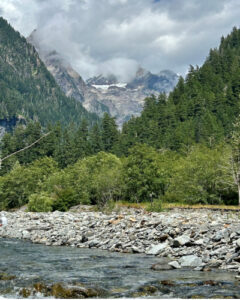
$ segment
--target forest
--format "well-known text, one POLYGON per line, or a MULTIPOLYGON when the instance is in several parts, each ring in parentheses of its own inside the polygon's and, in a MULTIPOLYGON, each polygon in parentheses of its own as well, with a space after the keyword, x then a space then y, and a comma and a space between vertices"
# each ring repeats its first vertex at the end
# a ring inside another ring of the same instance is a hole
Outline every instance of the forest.
POLYGON ((42 122, 31 121, 24 125, 20 125, 12 132, 6 133, 1 142, 2 158, 25 147, 41 137, 45 133, 51 133, 31 148, 3 161, 0 180, 0 209, 10 209, 27 204, 30 211, 66 211, 72 206, 80 204, 92 204, 101 209, 120 201, 139 203, 150 202, 153 206, 160 207, 162 202, 194 204, 238 204, 238 192, 240 188, 240 61, 240 29, 234 28, 227 37, 222 37, 219 47, 211 50, 204 64, 200 67, 191 66, 185 79, 181 77, 176 87, 169 95, 161 94, 157 97, 153 96, 147 97, 141 116, 132 118, 123 125, 122 131, 118 130, 114 118, 105 113, 102 119, 94 122, 83 117, 81 122, 47 122, 47 118, 42 122))

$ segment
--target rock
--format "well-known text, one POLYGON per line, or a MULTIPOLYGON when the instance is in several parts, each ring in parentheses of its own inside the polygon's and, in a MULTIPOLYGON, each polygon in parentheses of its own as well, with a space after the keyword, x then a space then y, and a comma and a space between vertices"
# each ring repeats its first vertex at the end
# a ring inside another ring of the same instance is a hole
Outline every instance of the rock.
POLYGON ((175 269, 180 269, 181 268, 180 264, 176 261, 172 261, 172 262, 167 263, 175 269))
POLYGON ((202 265, 202 259, 199 257, 195 255, 189 255, 187 256, 183 256, 179 261, 179 262, 181 265, 181 267, 198 267, 202 265))
POLYGON ((90 241, 89 246, 89 248, 96 247, 98 247, 96 246, 100 243, 99 242, 98 240, 92 240, 94 241, 90 241))
POLYGON ((176 247, 182 246, 185 245, 190 242, 190 237, 186 235, 181 235, 183 236, 178 237, 173 240, 173 246, 176 247))
POLYGON ((157 255, 161 253, 166 248, 169 246, 168 242, 164 242, 166 243, 163 243, 156 245, 151 246, 151 248, 145 252, 146 254, 151 255, 157 255))
POLYGON ((240 239, 239 239, 237 240, 236 241, 236 246, 240 248, 240 239))
POLYGON ((153 265, 152 264, 151 269, 156 271, 169 270, 173 269, 173 266, 172 266, 168 264, 164 264, 158 263, 153 265))
POLYGON ((222 261, 217 259, 213 259, 209 260, 206 266, 210 268, 218 268, 222 263, 222 261))
POLYGON ((133 253, 140 253, 145 252, 143 250, 138 248, 139 247, 132 246, 132 249, 133 253))
POLYGON ((176 286, 176 283, 174 281, 170 280, 164 280, 160 281, 161 284, 165 286, 176 286))
POLYGON ((11 280, 16 279, 16 276, 14 275, 10 275, 6 273, 0 273, 0 281, 7 281, 11 280))
POLYGON ((197 271, 203 271, 204 270, 204 266, 198 266, 200 267, 195 267, 194 270, 197 271))
POLYGON ((86 243, 88 240, 88 236, 87 238, 84 234, 81 239, 82 244, 83 243, 86 243))
MULTIPOLYGON (((145 294, 152 294, 158 291, 158 289, 154 286, 150 285, 148 286, 144 286, 139 288, 139 292, 141 292, 145 294)), ((139 295, 140 297, 140 294, 139 295)))
POLYGON ((220 232, 216 234, 212 239, 212 240, 216 242, 220 241, 223 237, 222 232, 221 234, 220 232))
POLYGON ((76 298, 74 299, 81 298, 98 297, 99 295, 98 291, 96 291, 92 289, 83 287, 84 286, 65 286, 60 283, 56 283, 58 284, 54 284, 51 288, 50 295, 54 296, 56 298, 64 298, 62 299, 69 298, 76 298))
POLYGON ((203 239, 199 239, 199 240, 194 241, 194 245, 203 245, 204 244, 204 240, 203 239))
POLYGON ((29 231, 25 230, 22 232, 22 238, 25 239, 30 239, 31 235, 29 231))
POLYGON ((154 270, 158 271, 163 270, 170 270, 174 268, 170 265, 169 266, 170 259, 168 258, 160 258, 158 262, 158 263, 155 264, 151 266, 151 269, 154 270))
POLYGON ((166 241, 169 237, 169 235, 167 234, 163 234, 159 236, 158 239, 158 240, 162 242, 166 241))

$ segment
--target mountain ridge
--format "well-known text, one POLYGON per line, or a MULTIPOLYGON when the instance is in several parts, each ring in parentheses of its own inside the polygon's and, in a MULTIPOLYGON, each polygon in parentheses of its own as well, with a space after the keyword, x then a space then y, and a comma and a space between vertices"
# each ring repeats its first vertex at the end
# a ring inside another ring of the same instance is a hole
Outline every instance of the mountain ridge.
POLYGON ((55 79, 46 68, 33 45, 27 42, 27 40, 18 32, 4 19, 0 16, 0 60, 1 64, 0 75, 0 86, 1 90, 0 99, 0 120, 16 118, 21 114, 26 120, 31 120, 38 121, 45 126, 50 123, 54 123, 59 122, 63 124, 71 122, 79 123, 83 118, 87 119, 90 123, 96 121, 98 117, 88 112, 82 107, 81 103, 72 98, 67 98, 56 83, 55 79))
POLYGON ((74 98, 81 102, 88 111, 93 112, 101 116, 106 112, 110 113, 116 120, 119 127, 122 127, 123 123, 131 118, 131 116, 138 116, 142 110, 144 105, 144 99, 148 96, 152 94, 156 95, 162 92, 169 93, 177 83, 178 75, 171 71, 167 74, 153 74, 150 72, 143 69, 146 74, 137 80, 137 76, 141 69, 138 70, 134 79, 128 83, 121 83, 113 73, 106 76, 100 74, 86 80, 86 83, 76 70, 69 64, 54 50, 50 51, 42 48, 36 30, 29 36, 28 41, 34 45, 38 51, 40 56, 55 79, 65 94, 74 98), (77 76, 78 73, 78 82, 75 81, 77 76), (75 76, 70 75, 75 73, 75 76))

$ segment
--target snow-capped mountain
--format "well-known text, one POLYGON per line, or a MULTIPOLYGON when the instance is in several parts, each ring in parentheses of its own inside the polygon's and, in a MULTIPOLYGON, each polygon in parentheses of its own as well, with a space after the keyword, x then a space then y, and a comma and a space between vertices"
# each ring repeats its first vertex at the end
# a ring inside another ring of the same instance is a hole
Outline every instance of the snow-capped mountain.
POLYGON ((161 92, 170 92, 176 84, 178 79, 178 75, 169 70, 162 71, 158 74, 154 74, 142 68, 139 68, 134 79, 129 82, 119 82, 117 78, 113 73, 105 77, 101 74, 85 81, 82 78, 73 68, 60 54, 55 51, 47 51, 43 48, 35 30, 28 38, 28 42, 34 45, 44 63, 66 95, 74 98, 81 102, 88 111, 96 113, 101 116, 106 112, 110 113, 112 116, 116 117, 116 121, 119 127, 132 116, 139 116, 143 108, 145 98, 153 94, 157 95, 161 92))

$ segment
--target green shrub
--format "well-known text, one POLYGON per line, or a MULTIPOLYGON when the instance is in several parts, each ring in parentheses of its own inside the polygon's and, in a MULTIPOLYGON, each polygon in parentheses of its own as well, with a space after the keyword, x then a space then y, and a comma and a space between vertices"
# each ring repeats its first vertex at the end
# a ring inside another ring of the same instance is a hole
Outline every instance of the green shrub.
POLYGON ((43 192, 39 194, 33 194, 29 197, 28 210, 34 212, 48 212, 52 211, 54 201, 47 193, 43 192))
POLYGON ((147 206, 146 210, 150 212, 162 212, 163 210, 162 205, 162 201, 159 199, 157 199, 155 200, 147 205, 147 206))

